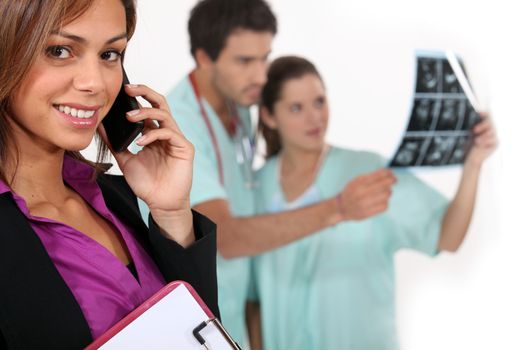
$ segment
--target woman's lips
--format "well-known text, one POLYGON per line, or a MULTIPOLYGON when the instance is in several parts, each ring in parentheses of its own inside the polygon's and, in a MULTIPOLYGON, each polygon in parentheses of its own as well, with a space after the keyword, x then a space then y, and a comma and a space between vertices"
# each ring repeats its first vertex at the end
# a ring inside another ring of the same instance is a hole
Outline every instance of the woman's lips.
POLYGON ((64 118, 74 126, 78 128, 91 128, 96 126, 98 119, 98 115, 99 107, 90 107, 78 105, 62 104, 56 104, 58 105, 53 105, 54 109, 64 118))
POLYGON ((316 129, 312 129, 308 131, 307 130, 307 135, 313 137, 317 137, 321 136, 322 132, 322 128, 314 128, 316 129))

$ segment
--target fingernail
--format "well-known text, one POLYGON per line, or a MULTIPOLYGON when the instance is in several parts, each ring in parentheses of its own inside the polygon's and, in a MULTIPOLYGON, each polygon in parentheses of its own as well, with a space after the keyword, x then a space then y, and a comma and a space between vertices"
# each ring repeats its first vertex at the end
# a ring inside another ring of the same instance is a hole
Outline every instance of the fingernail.
POLYGON ((132 88, 136 88, 140 85, 134 84, 126 84, 127 87, 132 88))
POLYGON ((133 111, 128 111, 126 114, 129 116, 133 116, 138 114, 140 111, 141 110, 131 110, 133 111))
POLYGON ((141 143, 146 139, 146 136, 144 135, 140 137, 136 140, 136 143, 140 144, 141 143))

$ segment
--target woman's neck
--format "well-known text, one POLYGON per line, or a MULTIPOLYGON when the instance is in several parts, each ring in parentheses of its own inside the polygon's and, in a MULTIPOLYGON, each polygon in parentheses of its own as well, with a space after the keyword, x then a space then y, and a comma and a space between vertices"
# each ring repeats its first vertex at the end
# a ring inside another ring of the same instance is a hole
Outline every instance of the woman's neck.
POLYGON ((291 202, 295 200, 305 192, 314 182, 324 157, 327 148, 326 146, 318 150, 293 150, 284 146, 281 154, 279 180, 282 191, 286 201, 291 202))
POLYGON ((326 147, 326 144, 323 148, 314 150, 307 150, 288 147, 284 147, 281 153, 281 169, 282 175, 285 175, 295 173, 302 173, 311 171, 315 171, 318 167, 326 147))
POLYGON ((27 152, 21 152, 16 169, 6 172, 8 179, 13 179, 11 186, 14 192, 26 200, 28 206, 31 207, 33 203, 46 202, 60 203, 63 199, 67 197, 68 190, 63 180, 62 172, 64 155, 64 150, 58 152, 52 153, 39 152, 38 154, 34 154, 27 152))

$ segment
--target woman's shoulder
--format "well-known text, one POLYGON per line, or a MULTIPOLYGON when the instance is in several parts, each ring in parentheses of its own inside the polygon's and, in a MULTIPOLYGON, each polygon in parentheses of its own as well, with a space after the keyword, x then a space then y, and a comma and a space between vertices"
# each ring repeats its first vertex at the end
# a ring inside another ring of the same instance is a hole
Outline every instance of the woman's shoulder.
POLYGON ((348 149, 336 146, 331 146, 324 163, 317 178, 317 182, 325 195, 326 196, 331 196, 338 192, 350 181, 354 178, 361 175, 372 172, 384 167, 385 163, 382 157, 376 153, 368 151, 348 149))
POLYGON ((272 156, 266 160, 262 167, 256 171, 256 176, 255 174, 257 184, 258 192, 262 192, 266 194, 269 192, 273 192, 275 187, 278 182, 277 163, 278 165, 278 156, 272 156))
POLYGON ((386 162, 384 158, 378 153, 373 151, 365 150, 360 150, 344 148, 339 146, 330 146, 330 150, 328 156, 328 160, 342 165, 351 166, 361 165, 367 167, 381 167, 385 166, 386 162))

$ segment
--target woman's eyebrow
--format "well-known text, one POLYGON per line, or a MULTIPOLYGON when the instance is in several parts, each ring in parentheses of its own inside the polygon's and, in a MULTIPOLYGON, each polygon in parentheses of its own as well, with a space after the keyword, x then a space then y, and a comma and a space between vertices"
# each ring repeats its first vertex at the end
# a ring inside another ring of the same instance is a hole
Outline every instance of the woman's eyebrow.
MULTIPOLYGON (((51 34, 60 36, 74 41, 82 44, 86 44, 88 42, 85 38, 69 33, 65 31, 53 31, 51 34)), ((120 34, 115 36, 111 38, 106 41, 106 44, 110 44, 119 40, 127 38, 127 33, 122 33, 120 34)))

